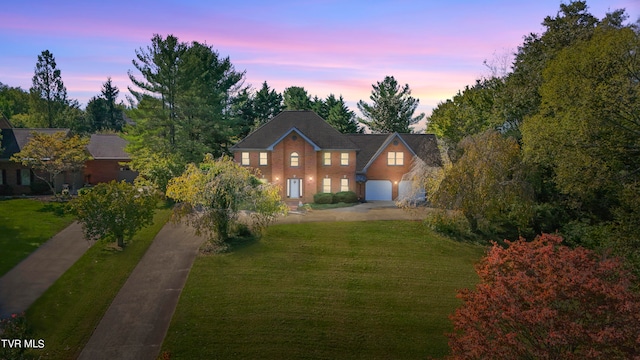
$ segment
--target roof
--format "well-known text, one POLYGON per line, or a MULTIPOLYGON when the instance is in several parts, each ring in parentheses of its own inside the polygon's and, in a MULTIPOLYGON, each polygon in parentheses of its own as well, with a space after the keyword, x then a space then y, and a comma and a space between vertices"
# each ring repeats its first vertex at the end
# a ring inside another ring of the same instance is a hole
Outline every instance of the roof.
POLYGON ((130 160, 131 158, 129 154, 125 152, 125 148, 128 143, 127 141, 116 134, 92 134, 87 149, 92 157, 97 160, 130 160))
POLYGON ((283 135, 289 133, 293 130, 304 136, 306 141, 310 141, 316 150, 322 149, 327 150, 358 150, 357 146, 313 111, 283 111, 265 124, 250 134, 231 148, 232 152, 243 149, 270 149, 283 139, 283 135))
POLYGON ((347 134, 346 136, 353 142, 358 145, 360 150, 357 154, 356 161, 357 167, 356 172, 366 172, 369 166, 387 146, 393 139, 398 139, 403 142, 412 153, 412 157, 416 155, 425 162, 428 166, 442 166, 442 162, 435 135, 431 134, 418 134, 395 133, 391 134, 347 134))
POLYGON ((70 129, 52 128, 42 128, 38 129, 30 128, 6 128, 2 130, 2 143, 1 145, 4 150, 0 156, 0 159, 8 159, 17 152, 21 151, 31 138, 33 132, 51 135, 58 132, 70 133, 70 129))

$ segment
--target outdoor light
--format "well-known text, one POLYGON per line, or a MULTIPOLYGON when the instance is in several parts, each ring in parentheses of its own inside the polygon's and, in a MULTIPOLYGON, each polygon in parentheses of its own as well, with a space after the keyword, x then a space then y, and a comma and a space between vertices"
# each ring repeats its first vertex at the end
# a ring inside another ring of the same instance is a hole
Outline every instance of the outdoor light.
POLYGON ((309 180, 312 181, 313 179, 312 175, 311 177, 310 175, 309 180))

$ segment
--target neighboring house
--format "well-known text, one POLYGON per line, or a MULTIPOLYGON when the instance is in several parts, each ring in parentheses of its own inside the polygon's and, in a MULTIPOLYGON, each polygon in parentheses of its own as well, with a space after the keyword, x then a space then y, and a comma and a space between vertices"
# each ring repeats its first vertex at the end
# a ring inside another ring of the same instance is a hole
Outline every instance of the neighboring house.
POLYGON ((284 111, 256 130, 231 148, 236 162, 259 170, 264 180, 281 186, 282 199, 312 202, 314 194, 326 192, 353 191, 363 200, 393 200, 409 191, 410 185, 402 181, 402 176, 410 170, 413 157, 417 156, 431 166, 441 166, 441 161, 434 134, 343 134, 337 131, 323 119, 312 111, 284 111))
MULTIPOLYGON (((136 176, 126 165, 122 166, 118 163, 130 161, 130 157, 124 151, 127 141, 114 134, 93 135, 87 147, 88 154, 94 159, 87 162, 84 170, 84 174, 68 172, 59 175, 56 179, 56 191, 61 191, 65 185, 72 190, 80 188, 85 184, 95 184, 99 182, 106 182, 112 180, 123 180, 132 181, 136 176)), ((59 132, 71 133, 69 129, 47 128, 38 129, 24 128, 13 128, 7 119, 0 118, 0 129, 2 133, 0 159, 0 195, 15 195, 45 192, 49 190, 48 186, 36 177, 32 169, 10 160, 12 156, 22 150, 31 138, 33 132, 52 134, 59 132)))
POLYGON ((125 152, 127 141, 116 134, 92 134, 87 149, 92 159, 86 162, 84 172, 84 180, 85 184, 95 185, 96 183, 108 182, 112 180, 132 182, 138 174, 132 170, 125 164, 131 160, 130 155, 125 152))

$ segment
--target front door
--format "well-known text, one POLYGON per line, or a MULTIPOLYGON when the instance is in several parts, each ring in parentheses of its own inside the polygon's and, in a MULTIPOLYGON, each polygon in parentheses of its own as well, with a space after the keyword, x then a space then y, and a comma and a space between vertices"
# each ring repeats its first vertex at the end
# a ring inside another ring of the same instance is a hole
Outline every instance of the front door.
POLYGON ((289 189, 290 193, 289 197, 293 199, 296 199, 300 197, 300 179, 295 178, 293 179, 289 179, 289 189))

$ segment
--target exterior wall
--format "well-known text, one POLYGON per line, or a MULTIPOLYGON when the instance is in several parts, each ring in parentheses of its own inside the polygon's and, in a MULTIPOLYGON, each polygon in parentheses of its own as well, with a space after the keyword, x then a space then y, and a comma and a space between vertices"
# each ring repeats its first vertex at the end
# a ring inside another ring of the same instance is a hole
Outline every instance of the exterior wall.
POLYGON ((122 180, 131 181, 135 178, 136 173, 130 170, 127 170, 125 166, 119 165, 124 161, 116 160, 88 160, 85 166, 83 180, 85 184, 95 185, 99 183, 109 182, 113 180, 120 181, 122 180))
POLYGON ((331 192, 336 193, 341 191, 341 179, 345 178, 349 180, 349 190, 356 192, 355 171, 356 173, 356 151, 352 150, 348 151, 335 150, 333 151, 317 151, 318 185, 315 193, 322 192, 322 178, 331 178, 331 192), (349 161, 348 165, 341 165, 341 154, 345 152, 349 154, 349 161), (324 165, 324 152, 331 152, 331 165, 324 165))
POLYGON ((248 166, 259 171, 258 177, 264 179, 269 182, 273 181, 272 180, 272 160, 273 162, 272 152, 264 150, 255 150, 251 151, 236 151, 233 155, 234 161, 241 165, 242 161, 242 152, 248 152, 250 161, 248 166), (259 165, 259 157, 261 152, 267 152, 267 165, 259 165))
MULTIPOLYGON (((2 184, 3 188, 3 192, 9 192, 13 195, 31 194, 33 189, 32 185, 44 192, 49 194, 49 187, 44 181, 35 176, 35 174, 31 174, 30 181, 31 185, 18 185, 18 181, 17 170, 26 170, 27 168, 17 163, 10 161, 0 161, 0 176, 3 169, 5 173, 6 182, 2 184), (8 186, 11 190, 7 190, 5 186, 8 186)), ((57 176, 55 180, 55 187, 57 192, 61 191, 65 184, 69 185, 70 190, 77 190, 82 184, 82 177, 79 173, 65 172, 57 176)), ((48 179, 48 174, 44 173, 41 176, 48 179)))
MULTIPOLYGON (((401 141, 397 141, 397 144, 394 145, 395 139, 384 149, 368 168, 366 174, 367 180, 391 180, 392 184, 392 199, 396 199, 398 196, 398 185, 401 180, 403 175, 410 171, 411 165, 413 158, 410 151, 401 141), (389 152, 404 152, 404 165, 400 166, 387 164, 387 157, 389 152)), ((360 191, 364 194, 364 183, 360 191)))

